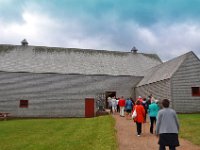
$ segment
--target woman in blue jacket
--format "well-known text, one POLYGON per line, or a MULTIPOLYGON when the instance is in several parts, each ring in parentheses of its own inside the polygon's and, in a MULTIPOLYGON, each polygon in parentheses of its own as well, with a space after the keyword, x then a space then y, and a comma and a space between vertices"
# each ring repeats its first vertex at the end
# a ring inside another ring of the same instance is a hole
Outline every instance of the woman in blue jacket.
POLYGON ((155 100, 152 100, 151 104, 149 106, 148 112, 150 119, 150 124, 151 122, 150 127, 150 133, 153 134, 153 131, 154 123, 156 123, 157 113, 158 115, 159 108, 158 104, 155 103, 155 100))

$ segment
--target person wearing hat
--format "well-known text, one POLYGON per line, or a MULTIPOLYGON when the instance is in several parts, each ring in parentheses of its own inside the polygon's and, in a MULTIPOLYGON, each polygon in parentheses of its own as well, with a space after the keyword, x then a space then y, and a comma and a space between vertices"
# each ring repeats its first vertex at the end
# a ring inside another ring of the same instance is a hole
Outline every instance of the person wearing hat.
POLYGON ((176 113, 173 109, 169 108, 170 101, 168 99, 164 99, 162 102, 163 108, 158 113, 158 115, 156 125, 156 134, 159 135, 159 139, 158 143, 160 146, 159 150, 166 150, 165 146, 169 146, 169 149, 172 150, 176 150, 176 147, 179 146, 178 134, 179 132, 179 124, 178 119, 176 113))

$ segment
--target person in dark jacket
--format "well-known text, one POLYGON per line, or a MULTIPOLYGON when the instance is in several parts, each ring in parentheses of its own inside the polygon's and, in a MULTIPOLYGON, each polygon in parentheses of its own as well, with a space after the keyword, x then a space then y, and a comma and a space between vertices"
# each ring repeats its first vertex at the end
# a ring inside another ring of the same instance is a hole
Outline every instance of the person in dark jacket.
POLYGON ((158 115, 156 125, 156 134, 159 135, 159 139, 158 143, 160 146, 159 150, 166 150, 165 146, 169 146, 169 149, 172 150, 176 150, 176 147, 179 146, 178 134, 179 130, 179 124, 176 113, 173 109, 169 108, 169 105, 170 103, 168 99, 164 99, 162 102, 163 108, 158 113, 158 115))

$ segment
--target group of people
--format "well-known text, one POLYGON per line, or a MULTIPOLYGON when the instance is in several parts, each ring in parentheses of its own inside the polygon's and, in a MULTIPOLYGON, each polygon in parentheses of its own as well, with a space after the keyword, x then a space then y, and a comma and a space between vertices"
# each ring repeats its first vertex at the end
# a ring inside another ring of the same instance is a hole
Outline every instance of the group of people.
POLYGON ((136 124, 137 136, 141 136, 142 130, 142 124, 146 122, 146 115, 148 114, 150 122, 150 127, 149 132, 152 134, 156 134, 159 138, 158 144, 160 145, 159 150, 165 150, 165 146, 169 146, 169 150, 175 150, 177 146, 179 146, 178 134, 179 130, 179 125, 177 117, 175 111, 169 107, 170 103, 171 102, 167 99, 160 101, 157 100, 151 95, 146 98, 142 98, 141 96, 138 97, 136 101, 135 101, 130 98, 129 98, 125 100, 123 96, 122 97, 117 99, 114 97, 109 99, 108 102, 111 109, 111 113, 115 114, 116 112, 120 112, 120 116, 122 117, 126 116, 128 120, 132 115, 135 109, 137 115, 133 119, 136 124), (156 129, 154 129, 155 124, 156 125, 156 129), (116 108, 119 107, 118 109, 116 108))
POLYGON ((121 117, 130 116, 131 113, 134 105, 134 100, 133 102, 132 98, 129 98, 125 100, 123 96, 121 98, 117 98, 114 96, 112 97, 108 97, 108 106, 110 110, 110 113, 115 114, 117 113, 115 112, 119 112, 121 117))

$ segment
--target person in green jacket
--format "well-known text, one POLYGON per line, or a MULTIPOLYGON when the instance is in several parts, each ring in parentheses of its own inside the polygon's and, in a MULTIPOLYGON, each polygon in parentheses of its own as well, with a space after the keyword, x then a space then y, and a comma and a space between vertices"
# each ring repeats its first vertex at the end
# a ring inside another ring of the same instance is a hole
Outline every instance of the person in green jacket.
POLYGON ((150 127, 150 133, 153 134, 153 131, 154 123, 156 123, 156 120, 158 112, 160 108, 159 108, 158 104, 156 104, 155 100, 152 100, 151 104, 149 105, 148 112, 150 119, 150 124, 151 122, 150 127))

